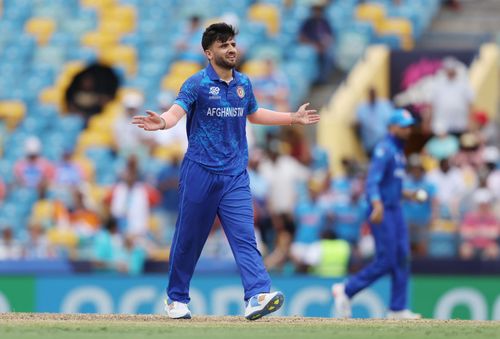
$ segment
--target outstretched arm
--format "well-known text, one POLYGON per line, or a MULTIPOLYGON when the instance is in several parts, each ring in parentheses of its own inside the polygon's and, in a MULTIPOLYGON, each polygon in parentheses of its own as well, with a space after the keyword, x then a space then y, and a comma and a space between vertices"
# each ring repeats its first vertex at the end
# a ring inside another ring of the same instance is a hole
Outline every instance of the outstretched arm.
POLYGON ((316 110, 308 110, 307 107, 310 103, 306 103, 301 106, 297 112, 287 113, 282 112, 278 112, 271 110, 260 108, 252 114, 248 115, 248 119, 251 123, 265 125, 284 125, 299 124, 306 125, 318 123, 320 119, 320 115, 316 114, 316 110))
POLYGON ((147 116, 134 116, 132 119, 132 123, 145 130, 150 131, 163 130, 171 128, 177 124, 177 123, 186 113, 182 107, 178 104, 174 104, 169 110, 165 112, 160 115, 152 111, 146 111, 147 116))

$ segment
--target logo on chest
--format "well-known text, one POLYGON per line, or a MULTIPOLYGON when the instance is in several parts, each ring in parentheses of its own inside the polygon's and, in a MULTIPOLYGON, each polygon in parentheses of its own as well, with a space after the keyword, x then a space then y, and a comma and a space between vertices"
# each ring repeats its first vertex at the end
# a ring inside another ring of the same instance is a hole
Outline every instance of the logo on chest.
POLYGON ((213 99, 211 100, 217 99, 221 99, 220 95, 219 97, 220 89, 220 88, 216 86, 211 86, 209 89, 209 99, 213 99))

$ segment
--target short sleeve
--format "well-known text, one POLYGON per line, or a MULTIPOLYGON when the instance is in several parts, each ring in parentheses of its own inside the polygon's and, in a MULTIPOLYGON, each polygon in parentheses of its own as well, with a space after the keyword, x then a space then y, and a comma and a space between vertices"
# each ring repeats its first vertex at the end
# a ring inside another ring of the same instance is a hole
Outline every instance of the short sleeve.
POLYGON ((177 104, 183 108, 189 116, 189 112, 192 112, 194 105, 197 99, 198 89, 198 85, 193 76, 185 81, 181 88, 176 100, 175 99, 174 104, 177 104))
POLYGON ((248 96, 247 111, 247 115, 249 115, 254 113, 259 109, 258 104, 254 94, 252 85, 249 79, 248 81, 248 87, 249 91, 248 96))

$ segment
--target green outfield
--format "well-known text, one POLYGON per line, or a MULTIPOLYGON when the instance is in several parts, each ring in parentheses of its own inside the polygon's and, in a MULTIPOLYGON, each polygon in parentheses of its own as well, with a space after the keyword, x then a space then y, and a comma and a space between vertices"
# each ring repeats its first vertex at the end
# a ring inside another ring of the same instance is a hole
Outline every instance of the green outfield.
POLYGON ((402 338, 406 339, 421 338, 500 338, 500 322, 464 321, 445 321, 429 320, 407 321, 367 320, 343 320, 289 317, 268 317, 255 322, 249 322, 240 317, 196 317, 191 320, 170 320, 163 316, 91 315, 62 315, 9 313, 11 314, 0 314, 0 339, 22 338, 51 339, 109 338, 114 339, 143 338, 153 339, 178 338, 186 339, 191 338, 235 338, 239 339, 272 338, 294 339, 299 338, 402 338))

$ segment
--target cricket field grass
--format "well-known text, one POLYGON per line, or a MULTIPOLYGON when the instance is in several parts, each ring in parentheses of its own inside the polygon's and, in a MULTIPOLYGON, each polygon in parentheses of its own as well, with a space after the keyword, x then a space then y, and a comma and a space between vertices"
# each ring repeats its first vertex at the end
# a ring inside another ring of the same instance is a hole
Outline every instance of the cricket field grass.
POLYGON ((307 338, 361 338, 365 339, 386 338, 412 339, 417 338, 447 338, 451 339, 472 338, 500 338, 500 321, 475 321, 453 320, 448 321, 430 320, 406 321, 376 320, 342 320, 318 318, 288 317, 269 317, 250 322, 241 317, 195 317, 190 320, 170 320, 166 316, 154 315, 100 315, 78 314, 74 315, 52 314, 5 313, 0 315, 0 339, 22 339, 26 338, 41 339, 95 339, 108 338, 115 339, 142 338, 153 339, 178 338, 183 339, 198 338, 209 339, 216 338, 247 339, 280 338, 284 339, 307 338))

